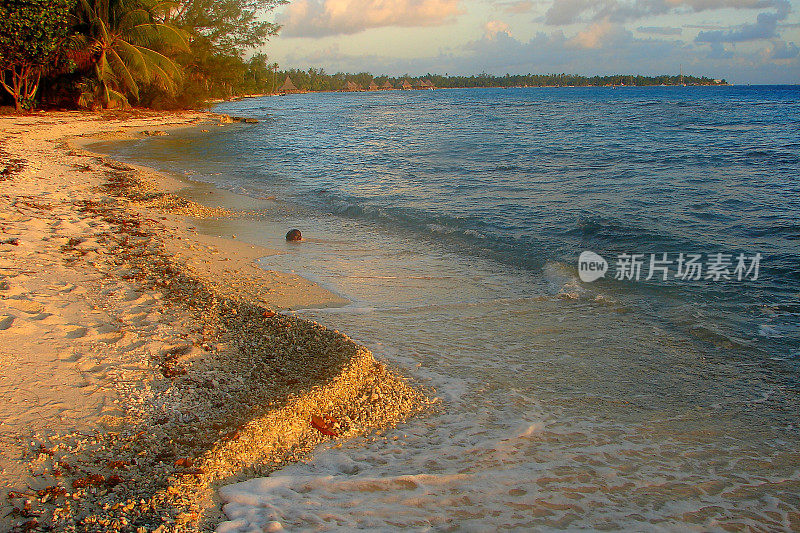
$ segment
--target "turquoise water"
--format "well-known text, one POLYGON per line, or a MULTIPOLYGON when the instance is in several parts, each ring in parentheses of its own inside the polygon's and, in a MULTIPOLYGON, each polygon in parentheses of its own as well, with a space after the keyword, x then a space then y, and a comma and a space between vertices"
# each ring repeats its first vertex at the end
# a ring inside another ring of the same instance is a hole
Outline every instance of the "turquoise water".
POLYGON ((231 102, 215 110, 262 119, 259 124, 199 131, 115 146, 115 154, 251 196, 276 198, 263 218, 251 217, 208 228, 287 252, 262 259, 264 267, 296 271, 348 297, 354 304, 339 310, 303 310, 299 313, 346 332, 438 394, 442 408, 378 439, 319 451, 311 464, 290 466, 270 478, 224 488, 231 522, 220 529, 243 530, 275 519, 291 530, 357 527, 369 529, 472 530, 551 528, 706 530, 749 527, 777 530, 797 528, 800 486, 798 433, 800 270, 800 87, 722 87, 718 88, 573 88, 295 95, 231 102), (705 262, 718 253, 747 256, 761 255, 758 279, 690 280, 670 278, 614 280, 615 260, 620 253, 659 254, 700 254, 705 262), (579 280, 577 256, 588 249, 608 259, 611 269, 606 278, 588 284, 579 280), (280 238, 288 227, 299 227, 309 241, 289 247, 280 238))

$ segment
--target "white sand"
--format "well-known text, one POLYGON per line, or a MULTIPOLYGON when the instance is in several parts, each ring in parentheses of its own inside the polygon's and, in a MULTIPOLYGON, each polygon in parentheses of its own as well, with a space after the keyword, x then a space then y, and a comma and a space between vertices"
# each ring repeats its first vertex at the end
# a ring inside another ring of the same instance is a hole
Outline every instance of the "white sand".
MULTIPOLYGON (((98 115, 78 112, 0 117, 0 172, 15 160, 21 160, 24 169, 0 180, 0 241, 19 240, 0 245, 0 397, 0 489, 20 488, 28 481, 24 458, 32 456, 31 437, 37 433, 50 435, 72 431, 91 431, 122 414, 116 404, 119 387, 134 386, 152 372, 147 363, 151 356, 184 341, 192 324, 186 313, 166 304, 158 292, 145 292, 114 262, 113 227, 108 223, 80 212, 81 202, 111 200, 99 187, 107 170, 101 158, 80 150, 72 150, 63 140, 69 136, 105 134, 119 137, 145 130, 163 130, 217 119, 206 113, 147 114, 123 120, 102 118, 98 115)), ((225 279, 239 273, 267 288, 262 302, 277 308, 342 304, 342 299, 297 276, 263 272, 251 263, 266 251, 242 243, 197 235, 187 230, 192 223, 184 217, 170 214, 163 222, 167 249, 179 256, 201 277, 225 285, 225 279)), ((6 530, 11 523, 2 517, 9 509, 5 501, 0 503, 0 530, 6 530)), ((162 185, 173 189, 176 185, 165 180, 162 185)))

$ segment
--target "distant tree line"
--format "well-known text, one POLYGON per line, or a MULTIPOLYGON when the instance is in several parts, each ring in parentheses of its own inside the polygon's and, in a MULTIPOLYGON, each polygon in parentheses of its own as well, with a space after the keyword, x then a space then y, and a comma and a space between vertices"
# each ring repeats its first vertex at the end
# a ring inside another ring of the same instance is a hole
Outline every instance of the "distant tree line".
POLYGON ((422 76, 405 75, 396 77, 385 76, 374 76, 368 73, 359 73, 355 74, 343 73, 328 74, 322 69, 311 68, 307 70, 292 69, 277 71, 266 93, 281 85, 288 75, 298 89, 310 91, 344 91, 348 82, 356 83, 365 89, 373 82, 379 86, 388 81, 396 88, 400 88, 404 80, 413 85, 420 80, 429 80, 435 87, 442 88, 536 87, 557 86, 561 87, 576 86, 648 86, 671 85, 726 85, 726 80, 717 80, 706 77, 671 75, 647 76, 622 74, 590 77, 571 74, 533 74, 496 76, 485 74, 466 76, 453 76, 428 73, 422 76))

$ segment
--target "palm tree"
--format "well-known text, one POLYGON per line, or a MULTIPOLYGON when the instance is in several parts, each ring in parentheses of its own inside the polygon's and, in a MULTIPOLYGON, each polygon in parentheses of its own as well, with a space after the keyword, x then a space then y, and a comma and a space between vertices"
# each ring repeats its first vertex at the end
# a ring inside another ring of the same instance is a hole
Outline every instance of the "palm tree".
POLYGON ((80 0, 78 11, 82 32, 73 40, 73 46, 90 55, 95 75, 85 86, 79 104, 86 107, 99 106, 105 108, 129 105, 129 95, 139 101, 139 83, 155 83, 160 89, 173 94, 182 76, 180 67, 165 54, 175 50, 189 51, 185 32, 161 21, 169 9, 169 4, 148 0, 80 0))

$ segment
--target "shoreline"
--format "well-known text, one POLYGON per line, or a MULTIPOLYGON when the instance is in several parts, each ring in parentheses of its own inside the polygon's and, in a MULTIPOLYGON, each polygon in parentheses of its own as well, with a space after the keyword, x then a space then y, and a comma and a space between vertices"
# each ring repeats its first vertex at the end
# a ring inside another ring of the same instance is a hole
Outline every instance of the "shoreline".
POLYGON ((123 136, 136 131, 196 126, 221 120, 211 113, 134 113, 122 120, 89 113, 54 113, 0 118, 0 147, 9 163, 3 173, 2 214, 0 256, 3 295, 0 322, 1 357, 6 366, 25 365, 44 369, 24 376, 0 375, 0 389, 11 394, 0 452, 0 486, 13 494, 2 502, 3 528, 53 525, 57 529, 144 531, 191 531, 212 529, 222 518, 217 487, 268 472, 306 456, 319 443, 331 437, 350 437, 391 426, 424 408, 428 402, 424 395, 346 336, 309 321, 275 313, 282 308, 342 305, 342 299, 299 276, 263 271, 252 262, 270 251, 232 240, 197 234, 189 217, 218 217, 232 214, 172 194, 182 184, 158 172, 113 161, 73 146, 70 141, 83 134, 80 145, 97 140, 89 135, 123 136), (21 384, 41 392, 34 400, 23 397, 21 384), (53 407, 31 413, 30 403, 53 407))

